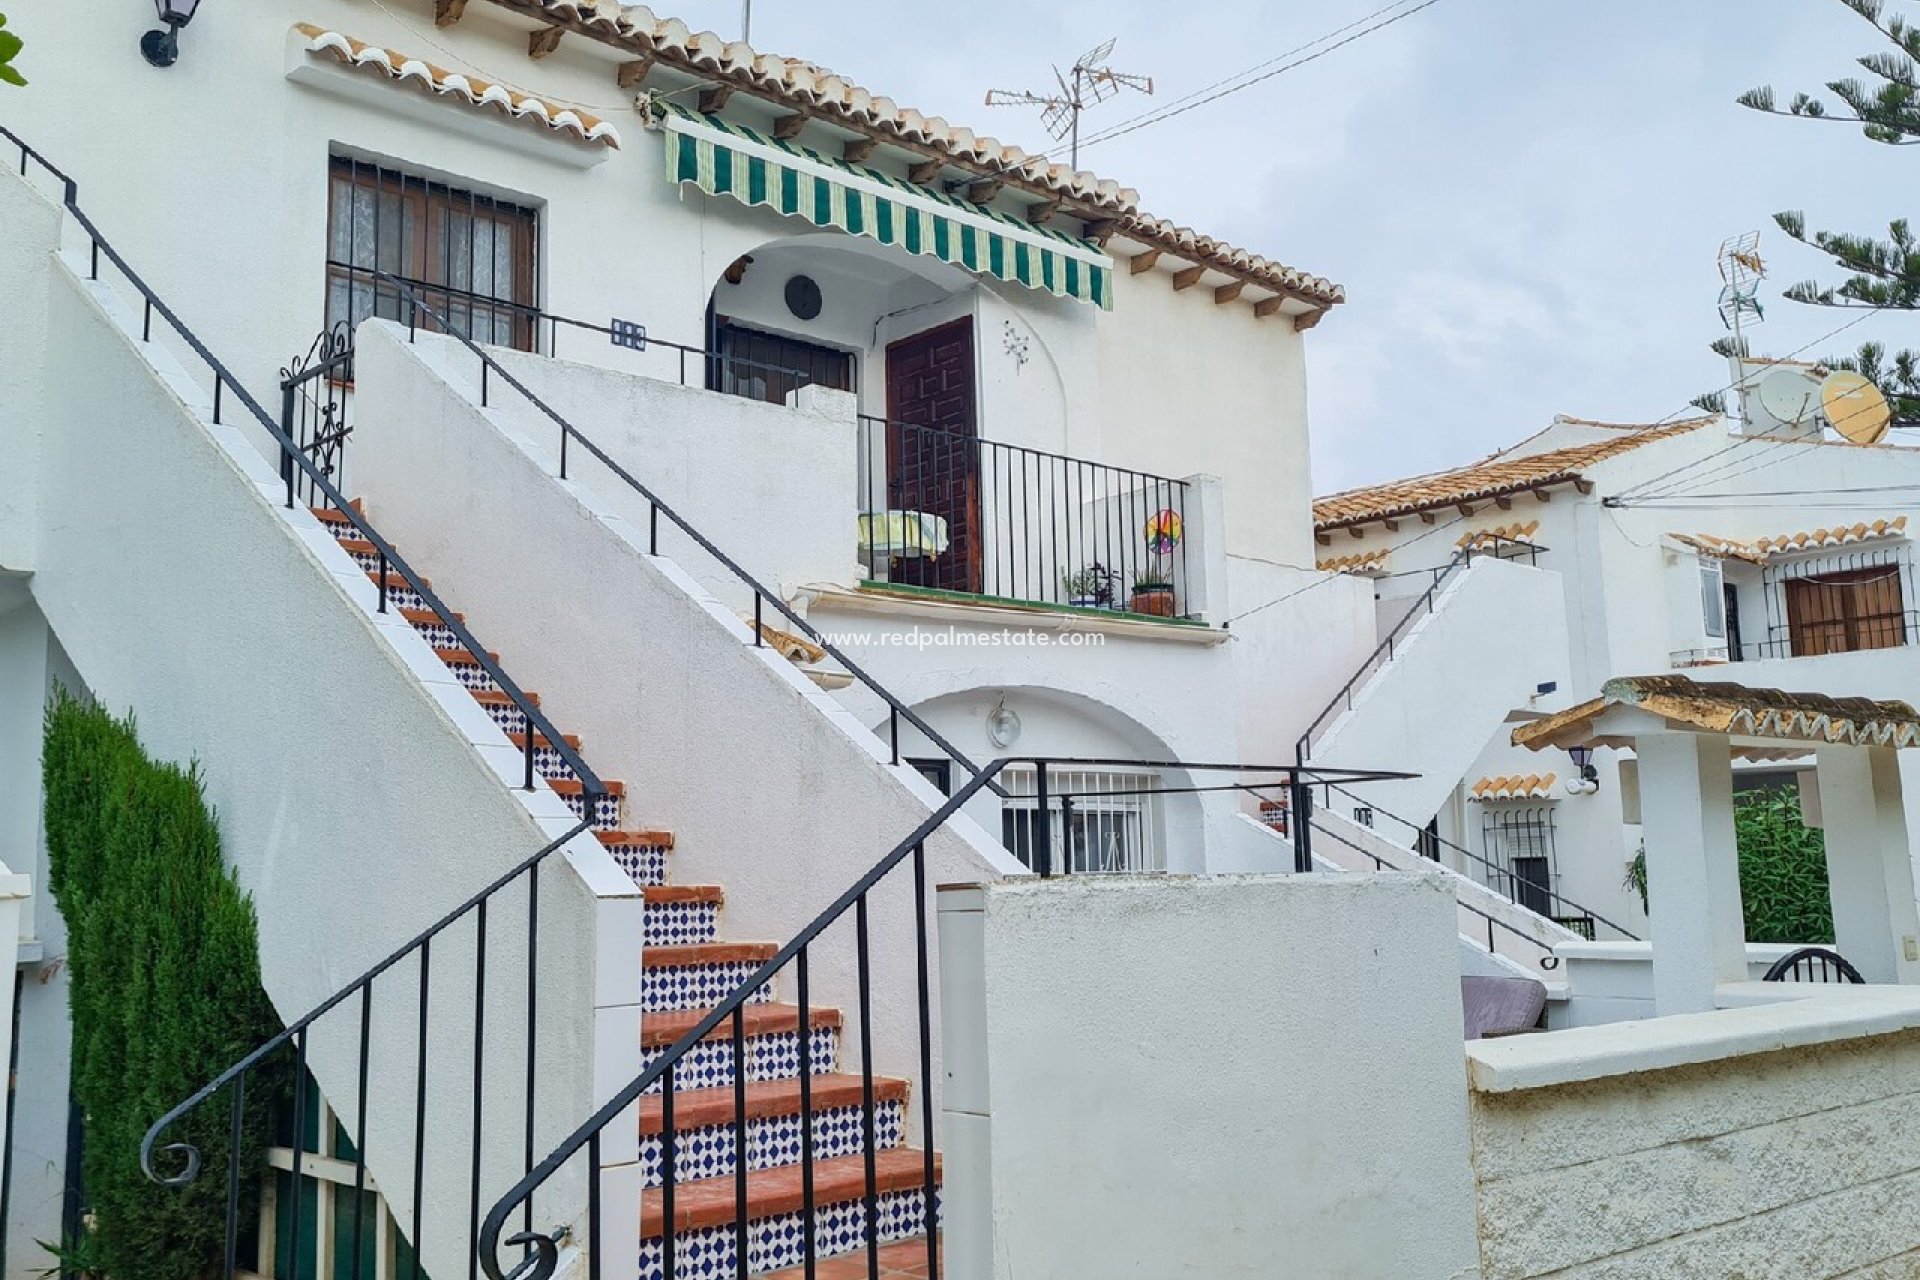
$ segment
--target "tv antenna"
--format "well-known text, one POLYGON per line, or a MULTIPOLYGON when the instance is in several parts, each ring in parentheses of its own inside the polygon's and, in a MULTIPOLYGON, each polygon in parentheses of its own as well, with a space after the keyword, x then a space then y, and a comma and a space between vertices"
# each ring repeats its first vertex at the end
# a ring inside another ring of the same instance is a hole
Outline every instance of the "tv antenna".
POLYGON ((1760 232, 1754 231, 1727 239, 1718 250, 1717 261, 1723 284, 1719 300, 1719 311, 1724 324, 1735 334, 1736 345, 1741 341, 1742 317, 1751 314, 1757 323, 1764 321, 1764 308, 1758 298, 1759 283, 1766 277, 1767 269, 1758 251, 1760 232))
POLYGON ((1067 72, 1054 67, 1058 94, 1039 94, 1029 91, 989 90, 985 97, 986 106, 1017 105, 1042 107, 1042 122, 1054 139, 1070 141, 1070 163, 1075 170, 1079 168, 1080 118, 1088 108, 1112 98, 1124 88, 1149 95, 1154 92, 1152 77, 1118 72, 1105 64, 1116 42, 1111 38, 1079 58, 1067 72))

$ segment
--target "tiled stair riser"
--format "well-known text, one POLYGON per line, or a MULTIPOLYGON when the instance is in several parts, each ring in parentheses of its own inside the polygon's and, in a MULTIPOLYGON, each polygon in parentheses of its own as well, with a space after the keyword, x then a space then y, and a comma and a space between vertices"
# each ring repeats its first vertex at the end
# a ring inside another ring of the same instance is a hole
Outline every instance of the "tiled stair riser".
POLYGON ((519 708, 511 703, 499 703, 490 702, 482 704, 483 708, 492 719, 507 733, 522 733, 526 731, 526 720, 519 708))
MULTIPOLYGON (((731 1123, 676 1132, 675 1165, 677 1182, 732 1175, 736 1170, 734 1129, 731 1123)), ((798 1114, 748 1120, 748 1169, 757 1170, 801 1163, 802 1147, 798 1114)), ((813 1117, 815 1159, 826 1159, 859 1154, 865 1150, 863 1111, 858 1105, 817 1110, 813 1117)), ((876 1151, 892 1148, 904 1143, 904 1103, 896 1100, 875 1103, 876 1151)), ((663 1142, 658 1134, 641 1139, 640 1160, 646 1188, 661 1185, 663 1142)))
MULTIPOLYGON (((704 1041, 688 1053, 674 1068, 675 1092, 733 1085, 735 1079, 731 1038, 704 1041)), ((745 1037, 747 1082, 796 1078, 799 1073, 799 1043, 796 1031, 789 1030, 745 1037)), ((837 1070, 838 1033, 832 1027, 814 1027, 811 1034, 810 1067, 813 1074, 829 1074, 837 1070)), ((664 1046, 643 1051, 642 1069, 649 1067, 664 1053, 664 1046)), ((662 1083, 657 1081, 648 1092, 660 1093, 662 1083)))
POLYGON ((416 632, 431 646, 439 650, 458 650, 464 648, 464 644, 449 625, 439 621, 425 621, 413 620, 412 624, 416 632))
MULTIPOLYGON (((667 848, 655 845, 607 844, 606 849, 615 862, 642 888, 660 886, 667 882, 666 872, 667 848)), ((659 945, 649 941, 646 945, 659 945)))
MULTIPOLYGON (((712 1008, 728 997, 761 966, 757 960, 642 969, 642 1012, 663 1012, 712 1008)), ((773 985, 768 982, 750 997, 755 1004, 773 1000, 773 985)))
MULTIPOLYGON (((388 583, 386 603, 390 610, 407 609, 426 611, 431 608, 424 598, 402 579, 396 576, 388 583)), ((378 589, 378 582, 374 581, 373 585, 378 589)))
MULTIPOLYGON (((607 795, 602 797, 597 809, 593 826, 596 830, 613 831, 619 830, 620 796, 607 795)), ((577 816, 586 816, 586 799, 583 793, 563 793, 561 797, 577 816)))
POLYGON ((643 916, 643 945, 649 947, 701 944, 713 940, 717 932, 719 904, 714 902, 673 902, 645 905, 643 916))
MULTIPOLYGON (((737 1274, 734 1225, 727 1224, 678 1234, 675 1238, 675 1280, 730 1280, 737 1274)), ((805 1216, 795 1213, 753 1221, 748 1225, 748 1261, 750 1272, 763 1272, 802 1264, 805 1216)), ((829 1257, 865 1247, 865 1218, 863 1202, 855 1200, 816 1208, 814 1237, 817 1257, 829 1257)), ((878 1238, 884 1244, 923 1234, 926 1225, 922 1190, 886 1193, 877 1198, 878 1238)), ((639 1264, 639 1280, 664 1280, 662 1240, 656 1237, 642 1242, 639 1264)))
POLYGON ((459 683, 470 690, 495 691, 497 687, 492 678, 478 662, 454 660, 447 663, 447 668, 459 683))

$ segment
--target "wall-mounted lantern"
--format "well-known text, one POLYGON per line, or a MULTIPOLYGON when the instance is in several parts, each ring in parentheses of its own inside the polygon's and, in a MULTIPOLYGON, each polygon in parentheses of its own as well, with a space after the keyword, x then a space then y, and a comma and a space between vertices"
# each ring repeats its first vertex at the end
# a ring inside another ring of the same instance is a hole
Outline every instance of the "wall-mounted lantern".
POLYGON ((1592 762, 1593 747, 1584 745, 1567 747, 1577 777, 1567 783, 1567 789, 1570 794, 1593 794, 1599 791, 1598 770, 1592 762))
POLYGON ((164 28, 145 33, 141 40, 141 51, 151 65, 164 68, 172 66, 178 58, 179 31, 191 21, 200 0, 155 0, 158 17, 164 28))

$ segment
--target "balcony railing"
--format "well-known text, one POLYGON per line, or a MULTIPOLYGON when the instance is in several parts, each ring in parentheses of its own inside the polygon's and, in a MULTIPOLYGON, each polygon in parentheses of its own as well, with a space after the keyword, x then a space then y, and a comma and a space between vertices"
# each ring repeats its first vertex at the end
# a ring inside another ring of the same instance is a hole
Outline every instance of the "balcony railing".
POLYGON ((994 441, 946 429, 862 416, 859 425, 860 556, 864 577, 870 581, 1018 602, 1179 619, 1195 612, 1189 593, 1188 485, 1184 481, 994 441))

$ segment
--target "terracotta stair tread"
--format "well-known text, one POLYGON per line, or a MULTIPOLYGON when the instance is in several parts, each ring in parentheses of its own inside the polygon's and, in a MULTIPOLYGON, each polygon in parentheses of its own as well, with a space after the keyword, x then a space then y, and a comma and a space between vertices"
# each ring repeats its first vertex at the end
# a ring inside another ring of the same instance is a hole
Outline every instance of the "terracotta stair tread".
MULTIPOLYGON (((507 738, 516 746, 524 750, 527 744, 527 734, 515 731, 506 733, 507 738)), ((564 732, 561 737, 567 746, 577 752, 580 748, 580 739, 578 735, 564 732)), ((537 746, 550 746, 551 741, 545 732, 535 734, 537 746)))
MULTIPOLYGON (((445 664, 480 665, 478 657, 465 649, 448 649, 435 647, 434 654, 445 664)), ((488 650, 486 656, 495 666, 499 666, 499 654, 488 650)))
MULTIPOLYGON (((735 1115, 734 1089, 728 1085, 715 1088, 675 1092, 675 1132, 732 1123, 735 1115)), ((746 1089, 746 1108, 749 1119, 798 1114, 801 1108, 801 1080, 797 1077, 749 1083, 746 1089)), ((863 1105, 862 1077, 843 1074, 820 1074, 812 1077, 810 1101, 814 1110, 863 1105)), ((646 1095, 640 1101, 640 1134, 644 1137, 659 1134, 663 1129, 662 1096, 646 1095)), ((906 1100, 910 1090, 908 1080, 877 1076, 874 1085, 876 1103, 906 1100)))
MULTIPOLYGON (((446 620, 432 610, 401 608, 397 612, 409 623, 416 626, 446 625, 446 620)), ((456 611, 452 616, 453 621, 464 623, 465 615, 456 611)))
POLYGON ((763 963, 778 952, 780 944, 747 942, 709 942, 670 946, 655 946, 642 948, 642 968, 660 968, 710 964, 722 964, 746 962, 763 963))
POLYGON ((646 829, 625 830, 597 830, 592 833, 605 845, 657 847, 671 849, 674 845, 674 835, 670 831, 646 829))
MULTIPOLYGON (((920 1280, 930 1275, 925 1235, 920 1235, 881 1246, 878 1252, 881 1280, 920 1280)), ((758 1274, 755 1280, 868 1280, 870 1272, 866 1251, 862 1249, 856 1252, 817 1260, 814 1272, 810 1276, 803 1265, 775 1272, 758 1274)))
MULTIPOLYGON (((386 575, 388 590, 413 590, 413 584, 401 574, 390 569, 386 575)), ((367 577, 378 587, 380 580, 380 574, 375 570, 367 570, 367 577)), ((431 579, 422 576, 419 580, 424 587, 431 588, 431 579)))
MULTIPOLYGON (((724 903, 724 889, 717 885, 663 885, 643 887, 643 901, 649 905, 665 905, 689 903, 710 903, 718 905, 724 903)), ((610 833, 615 834, 639 834, 635 833, 610 833)))
MULTIPOLYGON (((643 1050, 669 1046, 686 1034, 711 1012, 711 1008, 646 1013, 642 1015, 641 1046, 643 1050)), ((744 1034, 748 1037, 794 1031, 798 1026, 798 1006, 790 1004, 763 1002, 744 1005, 744 1034)), ((815 1007, 810 1010, 809 1024, 816 1029, 841 1027, 843 1019, 839 1010, 831 1007, 815 1007)), ((723 1021, 706 1039, 725 1039, 731 1036, 732 1022, 730 1018, 723 1021)))
MULTIPOLYGON (((584 784, 577 779, 563 777, 547 779, 549 787, 556 793, 574 795, 583 794, 584 784)), ((603 780, 602 785, 610 796, 620 796, 625 794, 625 783, 618 780, 603 780)))
MULTIPOLYGON (((675 1234, 731 1223, 736 1220, 736 1181, 731 1175, 677 1184, 675 1191, 675 1234)), ((750 1172, 747 1178, 747 1214, 749 1221, 801 1211, 803 1166, 791 1165, 750 1172)), ((815 1204, 821 1206, 861 1199, 866 1191, 865 1158, 864 1154, 813 1162, 812 1171, 815 1204)), ((916 1148, 894 1148, 876 1153, 876 1194, 917 1189, 925 1184, 925 1154, 916 1148)), ((658 1238, 664 1231, 664 1191, 656 1187, 642 1193, 642 1239, 658 1238)), ((934 1157, 936 1183, 941 1173, 939 1156, 934 1157)))
MULTIPOLYGON (((469 691, 476 702, 486 705, 511 706, 517 705, 512 697, 503 691, 495 689, 478 689, 469 691)), ((523 690, 525 700, 531 705, 536 707, 540 705, 540 697, 537 693, 523 690)))

